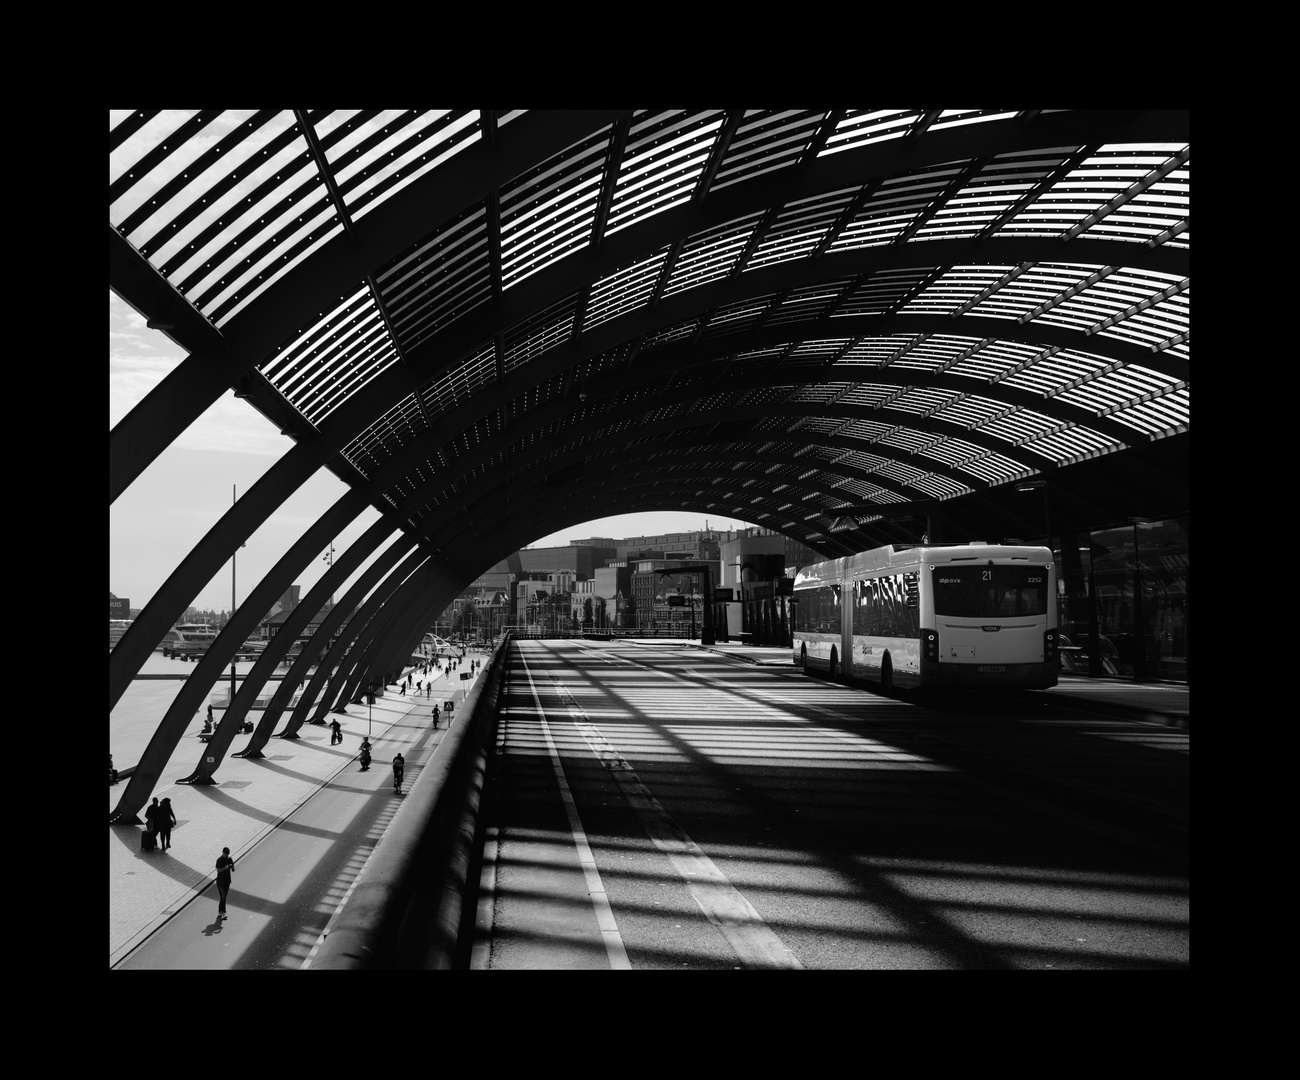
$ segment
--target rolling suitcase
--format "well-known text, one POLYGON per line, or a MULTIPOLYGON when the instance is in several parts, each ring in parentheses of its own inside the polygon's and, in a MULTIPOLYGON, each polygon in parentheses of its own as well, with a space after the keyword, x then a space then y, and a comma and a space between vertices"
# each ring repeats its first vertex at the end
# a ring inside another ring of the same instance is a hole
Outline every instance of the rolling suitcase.
POLYGON ((155 835, 146 829, 141 832, 141 850, 145 852, 149 852, 154 850, 157 842, 155 835))

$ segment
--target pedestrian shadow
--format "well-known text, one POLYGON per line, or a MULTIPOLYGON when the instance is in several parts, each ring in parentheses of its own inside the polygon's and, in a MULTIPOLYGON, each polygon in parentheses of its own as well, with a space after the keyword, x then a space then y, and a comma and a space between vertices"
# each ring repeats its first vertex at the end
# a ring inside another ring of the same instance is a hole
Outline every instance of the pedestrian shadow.
POLYGON ((213 921, 202 929, 201 933, 205 936, 214 936, 222 932, 224 923, 222 919, 218 916, 214 916, 213 921))

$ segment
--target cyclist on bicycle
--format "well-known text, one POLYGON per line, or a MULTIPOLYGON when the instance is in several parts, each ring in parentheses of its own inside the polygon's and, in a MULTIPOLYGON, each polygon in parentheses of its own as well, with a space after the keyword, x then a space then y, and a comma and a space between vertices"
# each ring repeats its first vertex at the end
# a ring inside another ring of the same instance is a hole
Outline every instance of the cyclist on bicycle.
POLYGON ((392 766, 394 779, 394 788, 396 792, 400 794, 403 780, 404 768, 404 760, 403 755, 399 752, 393 760, 392 766))

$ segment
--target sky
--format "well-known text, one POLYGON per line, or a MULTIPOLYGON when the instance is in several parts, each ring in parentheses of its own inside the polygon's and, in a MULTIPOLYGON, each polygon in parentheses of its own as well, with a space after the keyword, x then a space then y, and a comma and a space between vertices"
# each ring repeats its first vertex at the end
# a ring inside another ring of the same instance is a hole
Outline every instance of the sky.
MULTIPOLYGON (((238 492, 246 492, 294 443, 252 408, 227 391, 109 507, 109 591, 135 608, 143 608, 194 546, 230 508, 238 492)), ((296 492, 253 535, 235 557, 191 601, 195 608, 222 611, 241 601, 312 523, 347 490, 344 483, 323 469, 296 492)), ((184 352, 161 333, 147 328, 144 318, 110 291, 110 364, 109 387, 110 429, 184 359, 184 352)), ((631 514, 594 520, 533 540, 531 547, 565 546, 572 540, 593 537, 624 537, 700 530, 708 524, 716 529, 743 528, 750 523, 689 512, 631 514)), ((368 508, 334 542, 336 554, 360 537, 378 518, 378 512, 368 508)), ((304 596, 328 569, 325 552, 296 579, 304 596)), ((356 572, 362 573, 379 551, 356 572)))

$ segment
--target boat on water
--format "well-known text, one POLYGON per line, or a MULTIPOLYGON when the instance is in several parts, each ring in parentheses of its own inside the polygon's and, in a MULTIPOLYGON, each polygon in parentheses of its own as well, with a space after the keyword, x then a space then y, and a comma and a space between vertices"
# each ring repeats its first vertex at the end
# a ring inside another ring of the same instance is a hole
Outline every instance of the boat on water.
POLYGON ((165 656, 200 656, 216 640, 217 634, 216 628, 206 623, 179 623, 165 634, 159 646, 165 656))

